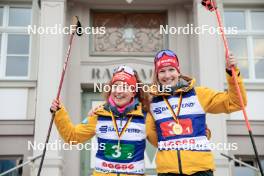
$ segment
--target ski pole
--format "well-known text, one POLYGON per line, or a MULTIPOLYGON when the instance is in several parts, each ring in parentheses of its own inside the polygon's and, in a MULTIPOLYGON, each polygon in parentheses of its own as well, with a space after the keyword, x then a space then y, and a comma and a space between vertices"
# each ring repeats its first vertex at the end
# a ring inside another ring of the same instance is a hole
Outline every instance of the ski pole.
MULTIPOLYGON (((79 36, 81 36, 82 35, 81 30, 81 24, 77 16, 74 16, 72 20, 72 24, 76 26, 75 27, 72 33, 71 32, 69 43, 63 68, 61 75, 60 81, 57 93, 56 99, 59 100, 62 87, 66 70, 68 65, 69 57, 70 57, 71 49, 73 38, 75 33, 79 36)), ((52 115, 46 139, 44 147, 43 152, 41 159, 40 164, 38 171, 37 176, 41 176, 40 175, 42 169, 43 163, 45 157, 46 151, 46 147, 49 141, 51 131, 55 116, 55 112, 52 112, 52 115)))
MULTIPOLYGON (((254 151, 257 161, 258 165, 260 170, 261 176, 264 176, 262 166, 259 157, 258 152, 256 147, 254 138, 253 136, 251 127, 249 122, 247 113, 245 109, 244 103, 242 97, 241 91, 239 87, 238 83, 234 66, 233 66, 231 70, 232 70, 232 77, 235 84, 236 89, 239 99, 240 105, 242 108, 242 110, 245 121, 247 127, 251 142, 253 146, 254 151)), ((206 7, 206 9, 212 12, 214 10, 217 18, 218 24, 220 28, 222 39, 224 43, 225 51, 225 57, 227 64, 229 61, 229 53, 230 53, 227 40, 223 29, 223 25, 220 13, 216 5, 216 2, 212 0, 202 0, 202 5, 206 7)))

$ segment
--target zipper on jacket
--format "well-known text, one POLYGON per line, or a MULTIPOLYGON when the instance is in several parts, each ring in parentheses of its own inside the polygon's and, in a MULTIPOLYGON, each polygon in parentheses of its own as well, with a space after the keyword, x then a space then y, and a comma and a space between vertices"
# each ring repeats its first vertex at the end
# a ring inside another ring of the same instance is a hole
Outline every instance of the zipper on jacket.
POLYGON ((182 165, 181 161, 180 150, 177 150, 178 163, 179 173, 182 174, 183 174, 182 171, 182 165))

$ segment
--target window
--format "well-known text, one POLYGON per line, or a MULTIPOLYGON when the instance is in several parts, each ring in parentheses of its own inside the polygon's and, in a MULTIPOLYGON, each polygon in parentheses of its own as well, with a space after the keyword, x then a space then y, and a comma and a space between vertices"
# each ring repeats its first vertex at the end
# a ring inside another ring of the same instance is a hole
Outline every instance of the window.
POLYGON ((29 74, 30 54, 30 36, 27 32, 27 28, 31 23, 31 8, 24 6, 6 6, 0 6, 0 78, 15 78, 17 79, 28 78, 29 74))
POLYGON ((1 88, 0 91, 0 108, 0 120, 23 119, 27 119, 27 114, 28 116, 27 109, 29 98, 28 99, 29 94, 29 90, 26 88, 1 88))
MULTIPOLYGON (((20 164, 22 164, 23 160, 23 158, 19 156, 0 156, 0 173, 2 173, 20 164)), ((20 169, 13 171, 6 175, 7 176, 22 176, 22 169, 20 169)))
MULTIPOLYGON (((234 164, 233 173, 234 176, 258 176, 258 173, 254 170, 239 163, 235 162, 234 164)), ((249 155, 247 156, 243 155, 242 156, 238 156, 234 157, 245 163, 256 168, 258 168, 256 158, 255 160, 255 156, 251 156, 249 155)), ((264 160, 262 156, 261 158, 261 162, 262 168, 264 165, 264 160)))
POLYGON ((237 10, 226 9, 224 14, 225 26, 228 27, 237 27, 238 31, 238 35, 228 35, 229 44, 230 49, 238 59, 239 67, 244 78, 250 81, 264 81, 264 38, 264 10, 245 9, 237 10))
POLYGON ((3 20, 3 7, 0 7, 0 26, 2 26, 3 20))

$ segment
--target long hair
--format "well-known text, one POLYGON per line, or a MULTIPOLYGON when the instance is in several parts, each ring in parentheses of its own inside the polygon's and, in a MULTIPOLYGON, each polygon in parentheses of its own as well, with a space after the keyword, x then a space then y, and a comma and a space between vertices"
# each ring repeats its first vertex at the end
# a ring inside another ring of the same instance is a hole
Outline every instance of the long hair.
POLYGON ((159 85, 160 84, 158 80, 158 72, 157 74, 156 69, 154 69, 152 76, 152 83, 151 84, 155 85, 159 85))
MULTIPOLYGON (((136 93, 135 98, 136 96, 139 100, 139 101, 142 105, 142 109, 145 111, 149 111, 150 102, 149 95, 148 93, 144 91, 141 87, 144 87, 142 86, 140 87, 135 90, 139 90, 136 93)), ((103 95, 105 99, 105 101, 108 101, 110 95, 112 91, 111 89, 111 91, 103 92, 103 95)), ((137 72, 135 71, 134 71, 136 79, 138 84, 144 85, 143 83, 140 79, 137 72)), ((107 85, 111 88, 112 88, 112 84, 111 80, 105 85, 107 85)))

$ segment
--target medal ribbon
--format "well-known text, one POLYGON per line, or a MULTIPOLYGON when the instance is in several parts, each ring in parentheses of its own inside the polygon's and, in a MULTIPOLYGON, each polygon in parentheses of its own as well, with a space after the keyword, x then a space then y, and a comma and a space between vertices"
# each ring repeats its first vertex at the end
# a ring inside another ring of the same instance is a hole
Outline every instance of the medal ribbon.
POLYGON ((115 118, 111 110, 110 109, 111 116, 115 131, 118 137, 118 147, 120 147, 120 140, 122 136, 126 130, 128 126, 132 119, 132 117, 131 115, 122 129, 120 133, 119 134, 117 123, 115 118))
POLYGON ((173 117, 177 124, 180 124, 178 118, 179 115, 182 102, 182 94, 181 92, 180 97, 178 103, 177 113, 175 115, 175 113, 172 108, 170 104, 166 98, 165 97, 164 95, 163 98, 163 99, 171 113, 173 117))

